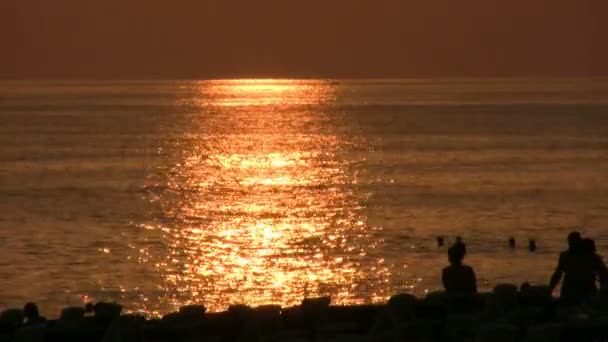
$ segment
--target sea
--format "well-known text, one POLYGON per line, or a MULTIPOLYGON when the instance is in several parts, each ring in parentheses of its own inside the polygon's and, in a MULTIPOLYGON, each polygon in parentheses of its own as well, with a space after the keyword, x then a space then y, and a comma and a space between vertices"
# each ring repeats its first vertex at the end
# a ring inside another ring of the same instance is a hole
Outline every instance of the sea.
POLYGON ((407 292, 420 296, 442 289, 441 271, 447 264, 447 248, 459 237, 468 245, 465 263, 474 267, 480 292, 502 283, 547 284, 569 231, 577 230, 596 241, 599 255, 608 254, 608 79, 523 79, 401 79, 397 80, 265 79, 142 81, 0 81, 0 308, 19 307, 33 300, 46 316, 55 317, 63 307, 104 300, 122 303, 124 310, 157 317, 189 304, 203 304, 211 311, 221 311, 234 304, 260 305, 265 304, 296 305, 305 297, 330 296, 334 304, 384 303, 392 294, 407 292), (535 252, 527 249, 531 239, 537 244, 535 252), (515 248, 508 247, 511 236, 516 240, 515 248))

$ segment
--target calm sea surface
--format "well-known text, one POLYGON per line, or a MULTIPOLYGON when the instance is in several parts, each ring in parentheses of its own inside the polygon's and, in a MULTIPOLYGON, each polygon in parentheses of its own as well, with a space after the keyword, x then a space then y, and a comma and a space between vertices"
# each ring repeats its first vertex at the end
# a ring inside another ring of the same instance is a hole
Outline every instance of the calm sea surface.
POLYGON ((222 310, 232 303, 293 305, 306 296, 331 295, 335 304, 381 302, 396 291, 421 294, 441 288, 440 271, 447 261, 445 247, 437 247, 435 236, 444 235, 449 243, 459 234, 469 244, 466 262, 475 267, 480 287, 488 289, 501 282, 547 282, 556 261, 556 254, 565 247, 565 234, 575 228, 596 239, 600 253, 608 254, 608 80, 407 80, 343 81, 321 80, 231 80, 221 81, 119 82, 0 82, 0 307, 20 306, 27 301, 37 301, 48 316, 56 316, 61 307, 102 299, 122 302, 128 310, 160 315, 187 303, 203 303, 212 310, 222 310), (534 254, 525 249, 529 238, 535 238, 540 249, 534 254), (511 235, 519 242, 515 252, 506 247, 511 235))

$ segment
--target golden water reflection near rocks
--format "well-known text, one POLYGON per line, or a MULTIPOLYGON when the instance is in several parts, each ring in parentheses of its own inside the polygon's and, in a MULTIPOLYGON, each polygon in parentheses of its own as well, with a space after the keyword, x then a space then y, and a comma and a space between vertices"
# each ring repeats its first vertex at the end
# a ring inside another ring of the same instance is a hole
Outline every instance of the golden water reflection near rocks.
POLYGON ((356 181, 356 171, 339 156, 344 152, 343 144, 358 143, 344 140, 329 130, 327 134, 312 134, 300 124, 322 124, 317 116, 327 115, 317 108, 313 111, 292 106, 310 103, 330 103, 335 95, 335 88, 328 82, 235 80, 197 83, 200 96, 186 101, 200 104, 201 114, 193 116, 188 128, 190 134, 181 136, 176 132, 175 140, 186 139, 178 152, 182 158, 168 174, 167 181, 171 194, 154 199, 163 209, 167 224, 160 226, 169 251, 168 256, 155 265, 163 279, 162 293, 165 301, 175 306, 203 302, 210 310, 221 310, 234 303, 293 305, 306 296, 331 295, 334 303, 357 303, 383 300, 387 297, 386 286, 379 286, 377 294, 373 289, 374 284, 387 282, 390 275, 381 258, 370 258, 367 253, 377 245, 370 237, 375 228, 367 225, 365 213, 365 195, 352 186, 356 181))

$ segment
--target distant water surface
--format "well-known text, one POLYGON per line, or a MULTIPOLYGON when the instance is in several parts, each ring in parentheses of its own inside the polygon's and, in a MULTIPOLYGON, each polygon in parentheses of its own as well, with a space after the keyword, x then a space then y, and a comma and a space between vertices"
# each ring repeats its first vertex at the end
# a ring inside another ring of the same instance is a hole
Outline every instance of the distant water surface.
POLYGON ((446 247, 436 247, 435 236, 444 235, 449 244, 459 234, 469 244, 467 262, 475 267, 480 287, 486 290, 501 282, 547 282, 569 230, 578 229, 597 240, 600 253, 608 252, 608 81, 604 80, 276 80, 69 82, 0 82, 0 307, 20 306, 27 301, 37 301, 47 315, 56 316, 61 307, 101 299, 122 302, 128 310, 156 316, 188 303, 203 303, 212 310, 221 310, 234 303, 295 305, 305 296, 331 295, 335 304, 381 302, 397 291, 420 295, 441 288, 440 271, 447 262, 446 247), (539 250, 533 254, 526 251, 527 239, 536 239, 539 250), (515 252, 506 248, 509 235, 519 242, 515 252))

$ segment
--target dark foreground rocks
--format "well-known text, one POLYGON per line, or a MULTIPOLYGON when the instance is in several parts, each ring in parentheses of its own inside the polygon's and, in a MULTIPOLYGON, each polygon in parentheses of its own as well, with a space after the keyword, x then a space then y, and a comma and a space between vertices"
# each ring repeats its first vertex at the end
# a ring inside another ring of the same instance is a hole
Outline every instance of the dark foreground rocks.
POLYGON ((54 320, 26 319, 21 309, 6 310, 0 314, 0 342, 7 341, 107 342, 120 341, 148 342, 241 341, 458 341, 608 341, 608 295, 602 293, 586 302, 575 306, 564 306, 543 287, 528 287, 522 290, 512 285, 499 285, 490 293, 467 295, 434 292, 421 299, 405 294, 393 295, 387 304, 343 306, 331 305, 329 298, 306 298, 299 306, 284 308, 273 305, 254 307, 236 305, 223 312, 208 313, 202 305, 187 306, 160 319, 147 319, 140 315, 121 314, 122 306, 112 303, 98 303, 87 308, 71 307, 63 310, 60 317, 54 320))

